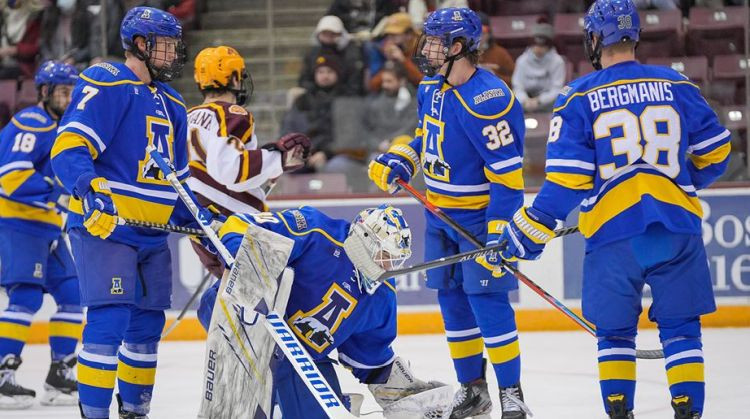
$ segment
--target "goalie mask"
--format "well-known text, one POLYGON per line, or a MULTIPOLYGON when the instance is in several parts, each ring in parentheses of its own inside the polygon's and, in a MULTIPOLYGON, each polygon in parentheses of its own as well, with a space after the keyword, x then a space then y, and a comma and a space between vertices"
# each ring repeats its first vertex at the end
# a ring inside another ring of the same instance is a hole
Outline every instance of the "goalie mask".
POLYGON ((375 280, 388 270, 399 269, 411 255, 411 232, 402 214, 401 210, 384 204, 376 208, 366 209, 360 212, 351 224, 348 236, 344 243, 344 249, 358 272, 360 287, 369 294, 373 294, 381 282, 375 280))

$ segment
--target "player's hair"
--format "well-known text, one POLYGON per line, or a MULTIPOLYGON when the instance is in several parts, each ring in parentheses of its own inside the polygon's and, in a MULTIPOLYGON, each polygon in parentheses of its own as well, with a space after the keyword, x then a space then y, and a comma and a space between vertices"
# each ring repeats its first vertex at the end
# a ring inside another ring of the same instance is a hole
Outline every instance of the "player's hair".
POLYGON ((473 65, 477 65, 479 60, 480 53, 479 49, 474 49, 472 50, 467 47, 468 43, 467 39, 463 37, 459 37, 454 40, 454 43, 457 42, 461 43, 462 47, 462 55, 473 65))
POLYGON ((634 53, 637 45, 637 41, 633 41, 627 39, 615 44, 613 44, 603 48, 603 52, 610 54, 615 53, 634 53))

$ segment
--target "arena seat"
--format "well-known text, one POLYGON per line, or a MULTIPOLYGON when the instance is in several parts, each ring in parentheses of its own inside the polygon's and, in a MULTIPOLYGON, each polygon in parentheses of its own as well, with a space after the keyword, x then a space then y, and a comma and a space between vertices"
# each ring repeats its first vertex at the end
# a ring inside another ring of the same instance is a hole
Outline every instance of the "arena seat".
POLYGON ((647 64, 667 66, 685 75, 692 81, 701 86, 705 84, 708 80, 708 59, 704 56, 694 56, 692 57, 675 57, 651 58, 646 61, 647 64))
POLYGON ((557 2, 554 0, 537 0, 533 1, 525 0, 496 0, 488 2, 493 4, 492 14, 498 16, 528 15, 535 14, 543 14, 547 15, 554 12, 553 5, 557 2))
POLYGON ((7 124, 11 117, 15 107, 17 91, 17 84, 16 80, 0 80, 0 128, 7 124))
POLYGON ((577 77, 580 77, 585 75, 594 71, 594 69, 590 61, 586 58, 584 58, 584 59, 578 62, 577 65, 577 77))
POLYGON ((34 80, 30 79, 22 80, 16 99, 15 107, 16 111, 35 104, 38 102, 38 95, 34 80))
POLYGON ((730 55, 718 55, 714 57, 713 66, 713 71, 710 96, 725 105, 742 104, 746 102, 746 76, 750 69, 750 60, 739 54, 734 54, 730 55))
POLYGON ((646 10, 638 12, 642 28, 639 44, 637 50, 638 57, 644 59, 652 57, 675 56, 679 56, 684 55, 684 36, 682 16, 680 10, 646 10))
POLYGON ((533 38, 532 33, 532 28, 541 16, 539 15, 519 15, 517 16, 497 16, 491 17, 490 22, 492 32, 495 39, 516 59, 531 43, 533 38))
POLYGON ((559 49, 559 53, 565 56, 573 62, 577 62, 581 60, 585 59, 585 52, 583 46, 583 14, 575 13, 562 13, 555 15, 553 24, 555 36, 555 44, 559 49))
POLYGON ((718 109, 718 115, 724 126, 729 130, 741 132, 747 130, 747 118, 748 110, 747 106, 737 105, 725 106, 718 109))
POLYGON ((525 115, 525 121, 526 131, 524 141, 524 160, 523 164, 525 182, 531 185, 540 185, 544 179, 547 137, 549 133, 549 128, 551 113, 530 113, 525 115))
POLYGON ((740 53, 744 50, 744 28, 748 26, 749 15, 747 9, 741 6, 730 6, 720 9, 714 9, 699 7, 694 7, 690 9, 686 43, 688 55, 698 55, 705 54, 711 59, 716 55, 740 53))

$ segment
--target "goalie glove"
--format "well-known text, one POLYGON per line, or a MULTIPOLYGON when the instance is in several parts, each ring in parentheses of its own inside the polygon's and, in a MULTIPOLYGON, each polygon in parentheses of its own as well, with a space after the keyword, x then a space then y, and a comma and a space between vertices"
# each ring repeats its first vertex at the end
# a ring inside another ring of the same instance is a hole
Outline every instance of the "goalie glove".
POLYGON ((443 383, 435 381, 425 382, 415 377, 406 361, 397 356, 390 367, 390 372, 386 382, 381 384, 367 384, 376 401, 383 409, 384 417, 388 419, 402 419, 420 417, 430 414, 434 417, 443 417, 447 418, 450 414, 450 408, 453 391, 451 387, 443 383))
POLYGON ((304 166, 305 162, 309 156, 311 151, 311 141, 307 136, 301 133, 290 133, 279 138, 276 142, 263 145, 262 148, 273 151, 277 151, 281 153, 282 169, 285 173, 296 170, 304 166))

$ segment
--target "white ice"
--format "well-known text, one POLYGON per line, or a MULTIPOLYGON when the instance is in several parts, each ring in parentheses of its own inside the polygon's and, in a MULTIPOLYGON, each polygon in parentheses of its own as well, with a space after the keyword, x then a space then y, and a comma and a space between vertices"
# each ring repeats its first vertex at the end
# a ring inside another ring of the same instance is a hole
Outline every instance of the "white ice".
MULTIPOLYGON (((576 419, 605 418, 600 402, 597 378, 595 340, 583 332, 522 332, 520 336, 522 355, 522 383, 526 400, 536 419, 576 419)), ((704 329, 704 350, 706 365, 707 399, 704 419, 737 419, 750 417, 750 329, 726 329, 704 329)), ((203 354, 203 342, 166 342, 161 345, 156 386, 150 418, 195 418, 200 401, 203 354)), ((413 369, 420 378, 440 380, 457 386, 444 339, 441 335, 400 336, 395 345, 398 354, 410 360, 413 369)), ((672 417, 662 359, 638 361, 638 380, 635 415, 639 419, 668 419, 672 417)), ((48 348, 44 345, 29 345, 23 352, 24 362, 17 377, 19 382, 40 392, 48 367, 48 348)), ((0 418, 78 418, 78 407, 52 408, 37 405, 26 411, 0 411, 0 418)), ((366 395, 363 413, 379 410, 365 386, 358 384, 348 372, 342 369, 339 374, 345 392, 358 392, 366 395)), ((639 335, 638 348, 651 349, 659 346, 655 330, 646 330, 639 335)), ((496 407, 492 417, 500 418, 497 398, 494 390, 492 396, 496 407)), ((494 376, 489 373, 490 388, 496 388, 494 376)), ((381 414, 370 414, 364 418, 381 418, 381 414)), ((113 407, 111 417, 117 417, 113 407)))

